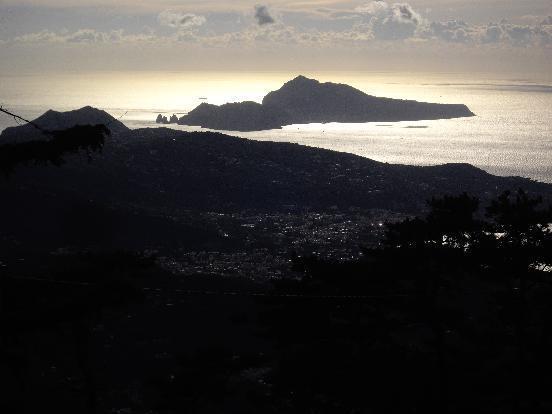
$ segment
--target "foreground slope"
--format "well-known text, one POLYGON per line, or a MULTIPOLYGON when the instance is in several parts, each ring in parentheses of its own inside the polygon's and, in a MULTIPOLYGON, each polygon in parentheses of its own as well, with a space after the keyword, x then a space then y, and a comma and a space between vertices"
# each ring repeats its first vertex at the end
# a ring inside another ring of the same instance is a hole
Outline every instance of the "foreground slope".
POLYGON ((283 85, 279 90, 271 92, 264 98, 262 104, 253 102, 231 103, 219 106, 203 103, 179 120, 180 125, 197 125, 208 128, 222 130, 250 131, 280 128, 285 125, 295 124, 336 122, 349 123, 407 121, 441 119, 460 117, 467 117, 475 115, 463 104, 438 104, 377 97, 369 95, 348 85, 332 83, 321 83, 316 80, 300 76, 283 85))

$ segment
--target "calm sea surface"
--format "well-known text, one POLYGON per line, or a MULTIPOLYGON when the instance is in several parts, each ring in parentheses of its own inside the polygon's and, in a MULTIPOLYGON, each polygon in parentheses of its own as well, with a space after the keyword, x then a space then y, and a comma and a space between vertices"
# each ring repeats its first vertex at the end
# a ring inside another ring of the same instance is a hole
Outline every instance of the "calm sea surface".
MULTIPOLYGON (((496 175, 517 175, 552 183, 552 84, 537 80, 497 78, 483 76, 473 77, 456 74, 433 74, 421 75, 374 73, 326 73, 304 73, 321 80, 347 83, 373 95, 433 102, 466 104, 478 116, 449 120, 384 123, 291 125, 282 129, 250 133, 230 133, 244 138, 265 141, 291 142, 355 154, 389 163, 428 165, 447 163, 470 163, 496 175)), ((218 104, 246 100, 261 101, 263 96, 298 74, 292 73, 199 73, 195 72, 167 73, 134 72, 130 73, 107 73, 0 77, 0 103, 6 108, 33 119, 48 109, 65 110, 91 105, 105 110, 132 128, 154 127, 157 114, 185 113, 202 102, 218 104)), ((16 124, 11 118, 0 114, 0 130, 16 124)), ((183 130, 200 130, 200 128, 171 126, 183 130)))

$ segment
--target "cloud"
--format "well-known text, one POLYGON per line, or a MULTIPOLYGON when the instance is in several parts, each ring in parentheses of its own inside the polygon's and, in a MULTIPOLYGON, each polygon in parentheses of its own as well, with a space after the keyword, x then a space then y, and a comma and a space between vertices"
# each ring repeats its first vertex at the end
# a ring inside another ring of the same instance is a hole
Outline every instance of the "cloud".
POLYGON ((519 47, 548 46, 552 45, 552 16, 541 17, 533 16, 534 24, 511 24, 504 20, 498 23, 474 25, 461 20, 438 21, 430 22, 423 17, 409 3, 390 3, 386 1, 372 1, 355 8, 354 12, 360 16, 361 21, 355 25, 354 31, 363 32, 371 36, 375 40, 435 40, 450 43, 455 43, 475 46, 480 45, 497 45, 519 47))
POLYGON ((382 15, 388 13, 389 7, 390 7, 386 1, 372 1, 372 2, 356 7, 355 10, 356 12, 361 13, 377 16, 382 15))
POLYGON ((393 3, 385 1, 371 1, 359 7, 339 10, 333 9, 317 9, 309 15, 298 18, 284 13, 285 19, 273 18, 274 14, 266 6, 258 5, 254 8, 256 24, 236 23, 235 15, 223 18, 210 13, 207 21, 204 16, 188 13, 167 10, 157 15, 159 24, 175 30, 160 30, 139 34, 128 34, 122 30, 100 31, 88 28, 73 31, 45 30, 26 34, 13 38, 6 37, 6 42, 31 43, 93 44, 155 42, 165 45, 173 43, 188 43, 194 47, 210 49, 231 45, 263 48, 267 46, 303 46, 305 51, 311 48, 353 48, 359 50, 372 47, 389 48, 388 42, 395 42, 397 46, 403 43, 411 46, 425 44, 429 47, 449 47, 448 43, 455 44, 467 49, 485 48, 494 49, 544 47, 549 49, 552 45, 552 16, 532 16, 532 20, 522 20, 523 24, 513 24, 503 20, 497 23, 471 24, 462 20, 436 21, 430 22, 408 3, 393 3), (201 26, 203 30, 195 30, 201 26), (308 18, 312 20, 305 23, 308 18))
POLYGON ((114 32, 112 38, 111 33, 100 32, 90 29, 83 29, 64 36, 63 40, 70 43, 102 43, 110 41, 115 41, 120 40, 121 32, 114 32))
POLYGON ((72 32, 63 31, 61 32, 55 32, 46 30, 34 33, 31 33, 16 37, 13 41, 17 43, 62 43, 85 44, 118 43, 126 42, 125 43, 151 41, 156 39, 152 33, 148 34, 125 34, 122 29, 106 32, 96 31, 92 29, 83 29, 72 32))
POLYGON ((449 20, 451 21, 439 22, 432 22, 429 26, 429 30, 424 33, 424 36, 431 37, 448 42, 462 43, 466 43, 472 40, 474 29, 469 26, 466 22, 459 20, 449 20))
POLYGON ((50 31, 45 30, 38 32, 25 34, 15 38, 14 41, 18 43, 28 43, 57 42, 63 42, 64 40, 63 36, 62 36, 50 31))
POLYGON ((254 17, 256 21, 259 26, 263 26, 273 24, 275 23, 275 20, 270 13, 270 12, 267 6, 263 5, 256 5, 255 8, 254 17))
POLYGON ((494 24, 490 23, 485 29, 481 38, 483 43, 497 43, 501 42, 504 38, 505 34, 503 29, 500 24, 494 24))
POLYGON ((190 13, 175 12, 169 10, 165 10, 158 15, 158 21, 161 25, 177 29, 187 29, 201 26, 206 23, 206 18, 203 16, 197 15, 190 13))
POLYGON ((375 39, 386 40, 397 40, 406 39, 414 36, 421 26, 425 24, 425 19, 407 3, 395 3, 391 4, 384 1, 372 1, 356 8, 355 11, 361 14, 367 22, 367 26, 372 32, 375 39))
POLYGON ((443 41, 476 45, 481 44, 493 44, 506 46, 521 47, 548 46, 552 44, 552 26, 543 24, 529 25, 511 24, 504 20, 498 23, 491 23, 483 25, 470 25, 462 21, 453 20, 445 22, 432 22, 429 27, 422 35, 425 38, 429 38, 443 41))
POLYGON ((530 44, 533 37, 534 32, 533 28, 529 26, 513 25, 505 25, 505 29, 508 36, 513 43, 521 46, 530 44))

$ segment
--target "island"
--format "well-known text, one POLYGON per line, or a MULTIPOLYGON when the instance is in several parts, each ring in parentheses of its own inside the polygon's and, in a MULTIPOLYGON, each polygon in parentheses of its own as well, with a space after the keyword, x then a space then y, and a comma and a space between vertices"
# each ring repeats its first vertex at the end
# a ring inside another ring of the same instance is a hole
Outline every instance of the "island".
POLYGON ((178 124, 178 120, 179 120, 176 114, 173 114, 170 118, 170 119, 165 116, 161 114, 159 114, 156 119, 156 123, 161 124, 167 125, 168 124, 178 124))
POLYGON ((281 88, 266 95, 261 103, 253 102, 228 103, 221 106, 203 103, 178 120, 180 125, 197 126, 217 130, 240 131, 256 131, 281 128, 286 125, 296 124, 337 122, 344 123, 387 122, 445 119, 475 116, 468 107, 462 104, 441 104, 377 97, 365 93, 349 85, 328 82, 324 83, 303 76, 299 76, 284 84, 281 88))

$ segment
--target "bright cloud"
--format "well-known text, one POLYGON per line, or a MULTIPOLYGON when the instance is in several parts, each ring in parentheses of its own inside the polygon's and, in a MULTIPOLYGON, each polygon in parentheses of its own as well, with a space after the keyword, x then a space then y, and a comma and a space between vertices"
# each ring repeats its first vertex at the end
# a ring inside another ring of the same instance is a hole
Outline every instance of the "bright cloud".
POLYGON ((202 26, 206 21, 205 17, 190 13, 175 12, 170 10, 165 10, 158 15, 158 20, 161 25, 166 26, 177 29, 184 29, 202 26))

